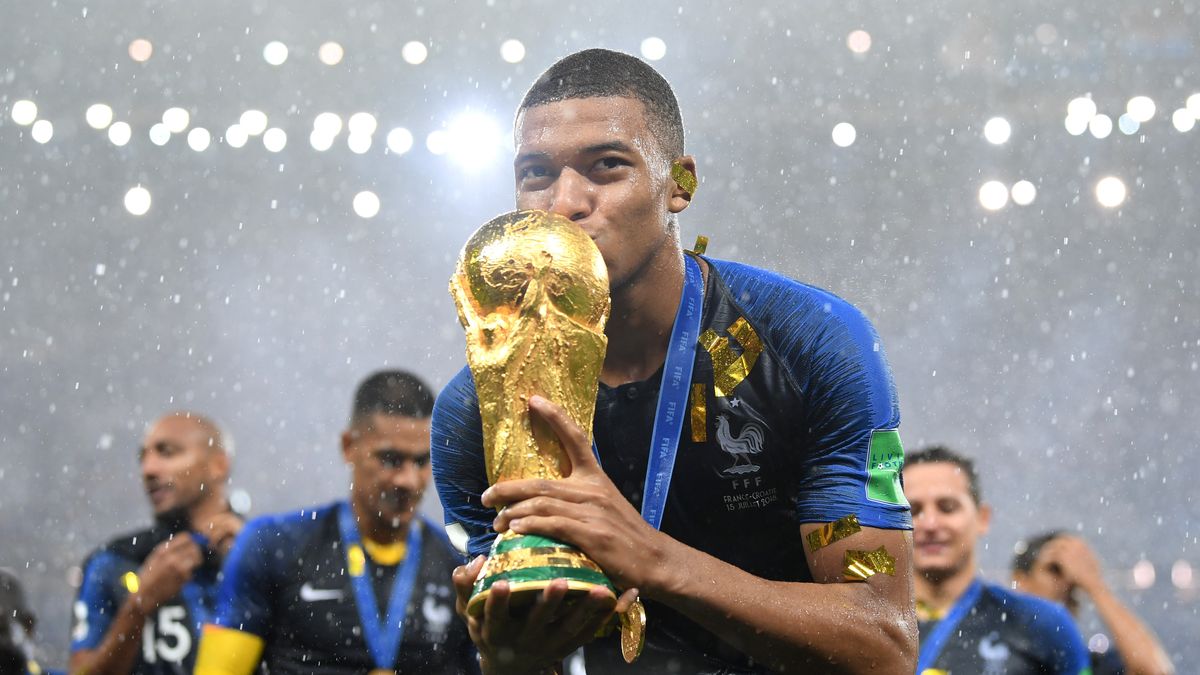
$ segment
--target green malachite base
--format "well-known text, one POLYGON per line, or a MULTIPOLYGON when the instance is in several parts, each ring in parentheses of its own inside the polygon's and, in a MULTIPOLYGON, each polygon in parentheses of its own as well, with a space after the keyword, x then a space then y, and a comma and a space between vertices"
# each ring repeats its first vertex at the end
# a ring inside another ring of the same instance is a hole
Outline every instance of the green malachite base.
POLYGON ((476 617, 483 612, 484 604, 492 586, 499 581, 507 581, 510 589, 510 606, 518 608, 531 604, 547 585, 555 579, 566 579, 568 587, 568 597, 589 593, 592 588, 603 587, 616 598, 615 588, 595 563, 574 547, 546 537, 514 534, 510 531, 497 537, 475 585, 467 607, 468 613, 476 617))

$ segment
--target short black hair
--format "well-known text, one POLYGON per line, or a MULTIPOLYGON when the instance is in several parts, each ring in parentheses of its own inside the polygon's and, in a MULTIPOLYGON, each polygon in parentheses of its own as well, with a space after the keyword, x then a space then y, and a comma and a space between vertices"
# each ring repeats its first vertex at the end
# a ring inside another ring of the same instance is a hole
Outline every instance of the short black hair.
POLYGON ((434 403, 434 397, 428 385, 414 374, 399 370, 383 370, 370 375, 359 386, 356 392, 351 417, 351 426, 356 425, 375 414, 379 414, 410 417, 423 419, 431 416, 434 403))
POLYGON ((978 477, 973 460, 944 446, 936 445, 921 449, 906 455, 905 464, 906 469, 918 464, 927 463, 948 463, 957 466, 967 479, 969 493, 976 505, 981 504, 981 491, 978 477))
POLYGON ((1012 572, 1030 573, 1044 546, 1055 539, 1067 533, 1062 530, 1051 530, 1017 543, 1014 557, 1012 561, 1012 572))
POLYGON ((555 63, 538 78, 525 95, 518 109, 518 113, 535 106, 564 100, 597 97, 620 97, 636 99, 645 106, 648 128, 659 139, 662 149, 670 155, 669 160, 684 154, 684 129, 677 99, 669 83, 652 67, 636 57, 620 52, 597 48, 584 50, 567 56, 555 63))

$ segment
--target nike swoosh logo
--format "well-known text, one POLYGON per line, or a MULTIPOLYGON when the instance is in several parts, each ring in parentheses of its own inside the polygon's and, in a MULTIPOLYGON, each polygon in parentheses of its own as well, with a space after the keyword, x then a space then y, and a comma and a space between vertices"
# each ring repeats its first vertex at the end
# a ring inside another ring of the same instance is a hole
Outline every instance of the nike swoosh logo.
POLYGON ((340 589, 315 589, 307 582, 301 586, 299 593, 300 599, 307 602, 311 602, 337 600, 341 600, 345 593, 340 589))

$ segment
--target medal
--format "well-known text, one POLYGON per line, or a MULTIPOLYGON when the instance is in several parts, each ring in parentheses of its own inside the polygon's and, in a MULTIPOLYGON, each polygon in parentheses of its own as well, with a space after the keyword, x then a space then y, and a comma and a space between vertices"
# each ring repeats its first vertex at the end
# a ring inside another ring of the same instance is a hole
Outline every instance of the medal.
POLYGON ((631 606, 625 612, 620 615, 620 638, 622 655, 627 664, 632 664, 642 652, 645 644, 646 625, 647 621, 644 607, 639 600, 635 600, 631 606))

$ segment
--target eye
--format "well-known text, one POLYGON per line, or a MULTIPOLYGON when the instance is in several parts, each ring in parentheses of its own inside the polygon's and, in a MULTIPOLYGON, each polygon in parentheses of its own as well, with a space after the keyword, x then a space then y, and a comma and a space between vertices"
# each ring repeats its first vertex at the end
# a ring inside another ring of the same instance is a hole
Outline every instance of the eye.
POLYGON ((602 171, 617 169, 625 166, 629 166, 629 162, 619 157, 611 156, 599 159, 596 163, 595 168, 602 171))
POLYGON ((550 177, 550 172, 547 167, 540 165, 528 165, 518 169, 517 176, 518 181, 522 183, 546 179, 550 177))

